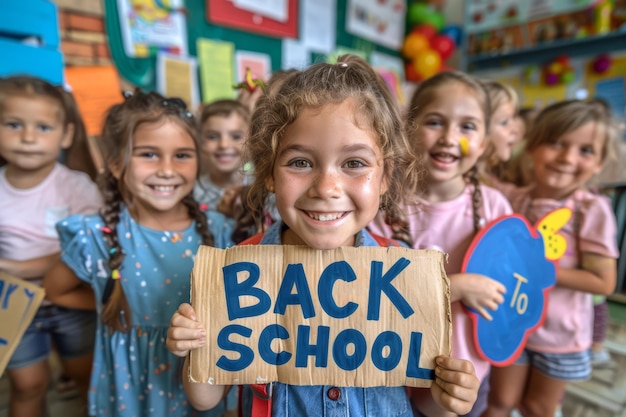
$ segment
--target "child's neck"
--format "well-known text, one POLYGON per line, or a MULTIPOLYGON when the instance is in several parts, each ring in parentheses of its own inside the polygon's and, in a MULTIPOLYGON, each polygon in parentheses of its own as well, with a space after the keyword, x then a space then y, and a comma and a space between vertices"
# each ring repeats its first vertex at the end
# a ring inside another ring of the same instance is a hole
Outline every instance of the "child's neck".
POLYGON ((42 183, 50 174, 56 166, 56 161, 55 163, 42 167, 36 170, 24 170, 13 165, 8 165, 4 175, 6 179, 11 186, 17 189, 30 189, 42 183))
POLYGON ((243 176, 239 172, 227 173, 217 173, 209 172, 209 178, 214 185, 222 188, 226 188, 232 186, 240 185, 243 181, 243 176))
POLYGON ((175 208, 165 212, 161 211, 149 210, 136 206, 133 207, 129 206, 129 211, 132 217, 141 225, 150 229, 162 231, 179 231, 188 228, 192 222, 187 207, 183 204, 178 204, 175 208))
POLYGON ((422 196, 423 199, 432 203, 448 201, 458 197, 464 190, 467 184, 463 178, 458 178, 462 181, 452 180, 444 182, 430 182, 422 196))

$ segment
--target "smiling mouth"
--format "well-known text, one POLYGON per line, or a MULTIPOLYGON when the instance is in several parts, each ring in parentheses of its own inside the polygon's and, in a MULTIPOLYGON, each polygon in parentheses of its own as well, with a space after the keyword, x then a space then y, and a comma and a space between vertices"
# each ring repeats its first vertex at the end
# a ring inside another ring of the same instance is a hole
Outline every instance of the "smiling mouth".
POLYGON ((172 192, 178 187, 173 185, 168 186, 164 186, 150 185, 149 187, 154 190, 161 193, 167 193, 172 192))
POLYGON ((452 154, 442 152, 438 152, 436 153, 432 153, 430 154, 431 158, 439 162, 446 163, 451 163, 456 161, 460 158, 452 154))
POLYGON ((325 214, 304 211, 310 218, 311 218, 318 221, 324 222, 328 222, 333 221, 339 219, 343 217, 347 214, 347 212, 329 213, 323 213, 325 214))

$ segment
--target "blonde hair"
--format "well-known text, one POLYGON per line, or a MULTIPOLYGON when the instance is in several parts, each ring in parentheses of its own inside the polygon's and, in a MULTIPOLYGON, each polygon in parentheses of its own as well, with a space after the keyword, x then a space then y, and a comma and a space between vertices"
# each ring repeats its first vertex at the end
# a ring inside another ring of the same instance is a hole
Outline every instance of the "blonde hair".
POLYGON ((614 148, 613 144, 618 133, 617 128, 610 115, 602 105, 596 102, 587 102, 580 100, 565 100, 546 107, 537 115, 529 131, 526 146, 526 151, 531 152, 543 145, 556 143, 563 135, 575 130, 588 123, 592 122, 602 129, 601 134, 604 138, 600 159, 601 164, 614 157, 614 148))
POLYGON ((278 90, 259 101, 250 125, 250 135, 245 147, 247 158, 255 166, 255 179, 247 196, 247 202, 259 230, 263 219, 263 210, 268 194, 264 181, 271 177, 280 142, 286 127, 294 122, 305 109, 318 108, 328 105, 339 104, 349 99, 354 101, 358 121, 365 124, 375 134, 384 158, 384 174, 389 190, 380 198, 390 219, 398 218, 402 204, 409 195, 414 195, 419 187, 422 170, 405 136, 400 116, 392 96, 385 83, 366 61, 359 57, 351 55, 345 55, 338 58, 338 64, 317 63, 302 71, 295 72, 285 79, 278 90))

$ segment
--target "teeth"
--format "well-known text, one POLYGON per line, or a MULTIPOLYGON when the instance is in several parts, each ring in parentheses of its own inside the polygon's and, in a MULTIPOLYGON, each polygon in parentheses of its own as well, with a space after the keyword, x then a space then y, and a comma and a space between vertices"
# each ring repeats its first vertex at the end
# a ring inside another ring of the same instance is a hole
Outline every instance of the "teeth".
POLYGON ((175 187, 173 186, 153 186, 153 187, 156 191, 163 192, 169 192, 173 191, 175 187))
POLYGON ((320 221, 331 221, 335 220, 339 218, 344 214, 342 213, 320 215, 313 213, 308 213, 309 216, 314 219, 320 221))

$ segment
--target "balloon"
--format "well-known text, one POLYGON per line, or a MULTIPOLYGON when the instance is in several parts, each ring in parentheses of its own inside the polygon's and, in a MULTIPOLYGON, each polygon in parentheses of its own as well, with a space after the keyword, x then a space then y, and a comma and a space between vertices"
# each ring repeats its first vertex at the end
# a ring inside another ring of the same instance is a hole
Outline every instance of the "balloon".
POLYGON ((548 72, 552 74, 556 74, 558 75, 562 73, 564 68, 562 64, 558 62, 554 62, 550 64, 548 68, 548 72))
POLYGON ((413 60, 413 64, 416 72, 419 76, 425 79, 435 74, 440 70, 442 62, 441 57, 438 52, 432 49, 428 49, 423 51, 413 60))
POLYGON ((461 45, 463 36, 462 28, 457 25, 447 25, 443 27, 439 33, 442 35, 446 35, 453 39, 456 47, 458 47, 461 45))
POLYGON ((433 25, 429 24, 420 24, 412 29, 410 33, 419 33, 423 35, 428 39, 430 40, 431 39, 437 34, 437 30, 433 25))
POLYGON ((439 53, 442 60, 447 60, 452 54, 454 52, 455 46, 453 39, 446 35, 439 34, 432 38, 430 42, 430 47, 439 53))
POLYGON ((407 13, 407 18, 410 26, 427 23, 428 18, 431 14, 435 12, 433 8, 427 4, 421 3, 414 3, 409 6, 407 13))
POLYGON ((427 38, 422 34, 418 33, 410 33, 405 39, 402 49, 402 52, 405 57, 411 59, 415 58, 420 52, 425 50, 429 48, 429 42, 427 38))
POLYGON ((415 68, 412 62, 409 62, 405 63, 405 80, 415 82, 419 82, 423 79, 416 73, 415 68))
POLYGON ((434 26, 438 32, 445 26, 445 17, 442 13, 435 11, 434 11, 426 17, 426 20, 422 23, 430 24, 434 26))

